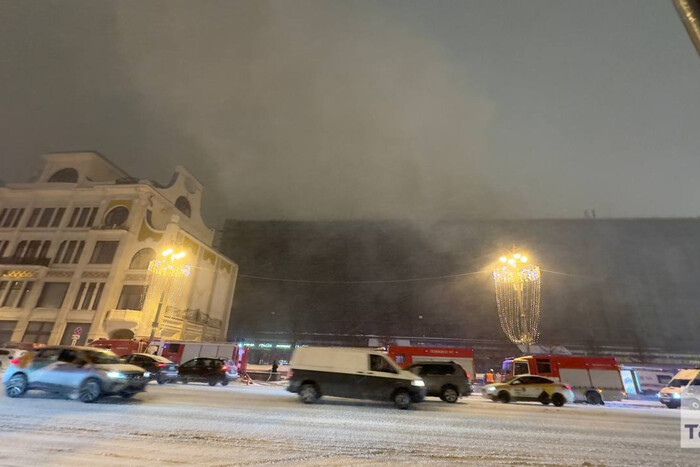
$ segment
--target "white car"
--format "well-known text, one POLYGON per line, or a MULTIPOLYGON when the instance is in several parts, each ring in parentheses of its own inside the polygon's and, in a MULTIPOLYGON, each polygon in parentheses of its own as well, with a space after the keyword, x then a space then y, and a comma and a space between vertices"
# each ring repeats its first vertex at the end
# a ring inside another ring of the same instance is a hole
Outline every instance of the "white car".
POLYGON ((17 349, 9 348, 0 348, 0 371, 4 371, 9 365, 11 360, 19 358, 26 353, 26 350, 17 349))
POLYGON ((506 403, 513 401, 535 401, 547 405, 551 403, 558 407, 562 406, 566 403, 571 403, 575 401, 575 396, 569 385, 555 381, 551 379, 539 376, 529 375, 522 375, 501 383, 495 383, 484 386, 482 390, 482 396, 491 400, 506 403))

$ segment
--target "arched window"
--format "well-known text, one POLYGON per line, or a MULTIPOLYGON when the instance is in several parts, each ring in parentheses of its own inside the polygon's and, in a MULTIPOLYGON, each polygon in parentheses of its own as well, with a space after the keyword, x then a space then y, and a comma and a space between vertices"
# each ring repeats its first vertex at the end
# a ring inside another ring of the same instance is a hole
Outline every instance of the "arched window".
POLYGON ((179 210, 188 217, 192 216, 191 215, 191 207, 189 202, 186 197, 182 196, 178 197, 175 203, 176 208, 179 210))
POLYGON ((129 267, 130 269, 143 270, 148 269, 149 262, 155 259, 155 251, 150 248, 144 248, 139 251, 134 255, 132 259, 129 267))
POLYGON ((76 183, 78 180, 78 173, 76 169, 70 168, 66 168, 60 170, 56 172, 49 178, 48 182, 53 183, 76 183))
POLYGON ((127 220, 129 215, 129 211, 126 207, 122 206, 117 206, 108 212, 105 218, 105 226, 109 228, 119 227, 123 225, 127 220))

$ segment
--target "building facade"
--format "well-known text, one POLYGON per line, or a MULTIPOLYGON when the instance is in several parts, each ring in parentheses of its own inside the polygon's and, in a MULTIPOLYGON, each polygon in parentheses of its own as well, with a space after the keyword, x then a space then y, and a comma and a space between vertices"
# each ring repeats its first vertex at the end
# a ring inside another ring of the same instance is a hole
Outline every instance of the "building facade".
POLYGON ((17 342, 79 345, 98 338, 149 337, 157 310, 143 305, 150 302, 148 264, 164 250, 171 248, 184 251, 192 273, 183 283, 178 300, 163 308, 155 335, 171 339, 213 341, 225 339, 238 270, 237 264, 213 250, 214 230, 206 226, 201 217, 202 185, 183 167, 177 167, 170 183, 166 187, 153 181, 134 179, 95 151, 47 154, 41 173, 31 183, 12 183, 0 188, 0 343, 17 342))

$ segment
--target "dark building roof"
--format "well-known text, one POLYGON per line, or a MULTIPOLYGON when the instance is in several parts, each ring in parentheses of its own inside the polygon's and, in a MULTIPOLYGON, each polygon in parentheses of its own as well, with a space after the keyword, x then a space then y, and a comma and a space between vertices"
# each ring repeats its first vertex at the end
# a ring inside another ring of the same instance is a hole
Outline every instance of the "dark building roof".
POLYGON ((608 346, 688 352, 698 352, 700 328, 700 219, 572 219, 556 220, 449 221, 429 224, 403 221, 293 222, 226 221, 222 245, 223 252, 238 261, 240 269, 228 337, 249 339, 277 333, 293 338, 301 333, 395 336, 425 336, 458 339, 505 340, 497 315, 491 268, 497 258, 516 244, 543 268, 541 342, 549 344, 578 345, 591 349, 608 346), (314 281, 379 281, 446 276, 481 271, 485 272, 449 278, 403 282, 348 284, 273 281, 244 277, 251 276, 314 281))

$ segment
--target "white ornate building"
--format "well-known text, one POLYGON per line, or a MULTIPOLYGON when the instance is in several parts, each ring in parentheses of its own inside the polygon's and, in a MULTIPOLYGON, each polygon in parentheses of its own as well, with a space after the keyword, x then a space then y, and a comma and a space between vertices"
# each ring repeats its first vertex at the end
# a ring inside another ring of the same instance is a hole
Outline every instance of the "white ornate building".
POLYGON ((214 230, 207 227, 201 217, 202 186, 185 168, 178 166, 170 183, 166 187, 152 181, 133 178, 96 152, 48 153, 41 174, 31 183, 13 183, 0 188, 0 342, 73 343, 81 344, 100 337, 149 337, 155 315, 155 309, 144 309, 144 298, 148 292, 147 268, 149 261, 166 248, 172 247, 187 252, 186 261, 192 268, 179 301, 163 310, 156 335, 173 339, 215 341, 225 339, 238 269, 236 264, 212 249, 214 230))

